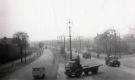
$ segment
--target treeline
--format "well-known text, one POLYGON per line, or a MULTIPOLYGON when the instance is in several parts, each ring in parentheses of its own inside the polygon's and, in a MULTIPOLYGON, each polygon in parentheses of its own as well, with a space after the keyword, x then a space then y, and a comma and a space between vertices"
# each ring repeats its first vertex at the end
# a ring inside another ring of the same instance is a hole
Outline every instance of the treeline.
POLYGON ((123 36, 120 36, 120 33, 113 29, 109 29, 104 32, 100 34, 97 34, 97 35, 94 39, 93 49, 98 53, 107 53, 108 57, 110 55, 116 55, 127 54, 131 54, 135 53, 135 34, 127 34, 123 36))
POLYGON ((29 37, 27 33, 23 32, 18 32, 14 34, 12 38, 10 38, 4 37, 0 39, 0 65, 4 64, 17 59, 21 59, 21 62, 26 62, 26 56, 31 55, 33 51, 34 53, 35 49, 34 47, 30 47, 29 45, 28 38, 29 37), (24 61, 23 59, 24 57, 24 61))
MULTIPOLYGON (((71 41, 72 49, 72 50, 76 50, 81 51, 87 50, 95 52, 100 54, 101 53, 107 54, 108 56, 111 55, 115 55, 130 54, 134 54, 135 52, 135 34, 128 33, 124 35, 122 35, 114 29, 109 29, 107 30, 102 33, 98 34, 93 38, 73 38, 72 36, 72 43, 71 41)), ((59 40, 45 41, 45 44, 52 46, 57 47, 61 49, 61 52, 63 52, 62 49, 63 51, 64 43, 64 39, 57 39, 59 40)), ((69 47, 70 47, 69 43, 69 39, 70 38, 66 37, 65 42, 65 47, 69 52, 69 47)))

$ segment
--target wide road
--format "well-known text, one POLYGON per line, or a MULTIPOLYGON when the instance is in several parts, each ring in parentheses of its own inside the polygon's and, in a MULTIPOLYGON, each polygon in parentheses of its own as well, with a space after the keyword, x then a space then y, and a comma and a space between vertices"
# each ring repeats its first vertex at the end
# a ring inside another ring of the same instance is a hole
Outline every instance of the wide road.
MULTIPOLYGON (((85 64, 84 65, 96 63, 97 64, 103 64, 105 65, 99 68, 99 73, 95 75, 91 75, 91 74, 87 76, 83 75, 79 78, 68 78, 64 73, 64 69, 65 63, 64 58, 62 58, 61 54, 59 54, 58 55, 59 51, 53 51, 53 52, 48 49, 46 50, 44 50, 44 52, 41 57, 40 57, 36 60, 30 64, 29 64, 26 66, 18 70, 7 76, 2 79, 5 80, 34 80, 32 76, 32 68, 34 67, 38 67, 42 66, 46 67, 46 74, 47 78, 42 80, 135 80, 135 71, 134 66, 130 66, 133 68, 129 68, 131 67, 124 65, 128 63, 123 63, 124 62, 126 62, 124 58, 124 60, 122 60, 122 62, 122 66, 120 67, 111 67, 107 66, 104 64, 104 60, 102 59, 98 59, 94 58, 90 59, 86 59, 82 58, 82 55, 81 58, 81 64, 85 64), (55 54, 55 58, 53 53, 54 53, 57 52, 58 52, 57 54, 55 54)), ((126 57, 126 61, 127 60, 130 60, 128 59, 126 57)), ((129 63, 129 61, 127 62, 130 64, 131 65, 133 65, 129 63)))
POLYGON ((32 76, 32 68, 37 67, 45 67, 46 69, 46 74, 47 78, 44 80, 56 80, 57 78, 57 68, 58 68, 57 64, 54 63, 54 56, 52 52, 48 49, 46 50, 44 50, 44 51, 41 57, 40 57, 36 60, 30 64, 16 71, 2 79, 5 80, 34 80, 32 76))
POLYGON ((94 63, 98 64, 102 64, 104 65, 99 68, 99 73, 95 75, 90 74, 90 75, 87 76, 83 75, 79 78, 68 78, 64 73, 64 68, 65 64, 63 63, 59 64, 58 72, 57 76, 58 80, 135 80, 135 69, 129 68, 125 66, 124 67, 123 63, 121 67, 111 67, 107 66, 104 64, 104 60, 102 59, 98 59, 94 58, 90 59, 85 59, 81 57, 81 64, 87 65, 88 64, 94 64, 92 63, 96 64, 94 63))

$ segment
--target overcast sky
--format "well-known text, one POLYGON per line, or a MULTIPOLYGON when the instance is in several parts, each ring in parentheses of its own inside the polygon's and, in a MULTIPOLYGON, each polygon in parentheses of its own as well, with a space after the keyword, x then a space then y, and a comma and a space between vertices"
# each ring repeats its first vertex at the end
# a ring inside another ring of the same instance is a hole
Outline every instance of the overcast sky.
POLYGON ((69 18, 71 19, 72 23, 72 33, 75 37, 80 35, 86 37, 92 37, 96 36, 97 33, 100 33, 106 30, 106 29, 113 28, 113 27, 118 30, 121 34, 123 34, 127 33, 129 29, 133 30, 135 25, 135 0, 0 0, 0 38, 4 36, 12 37, 13 33, 20 31, 23 31, 28 33, 30 37, 30 40, 46 40, 55 39, 60 35, 66 35, 68 34, 68 30, 67 23, 69 18))

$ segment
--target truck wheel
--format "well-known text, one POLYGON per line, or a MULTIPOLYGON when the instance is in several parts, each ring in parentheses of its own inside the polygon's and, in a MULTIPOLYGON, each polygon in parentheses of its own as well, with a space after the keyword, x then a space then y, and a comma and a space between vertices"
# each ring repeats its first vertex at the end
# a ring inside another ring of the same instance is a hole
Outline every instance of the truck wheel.
POLYGON ((83 72, 79 69, 76 70, 76 75, 75 73, 76 77, 80 77, 82 73, 83 72))
POLYGON ((97 72, 96 71, 92 71, 92 74, 96 74, 97 72))
POLYGON ((34 75, 34 79, 37 79, 36 75, 35 77, 34 75))
POLYGON ((118 63, 118 67, 120 67, 120 63, 118 63))
POLYGON ((76 77, 80 77, 81 75, 81 73, 77 73, 76 76, 76 77))
POLYGON ((45 78, 45 74, 44 75, 43 73, 42 78, 45 78))
POLYGON ((98 70, 98 66, 96 69, 95 67, 92 71, 91 70, 92 74, 97 74, 98 70))
POLYGON ((73 76, 70 74, 66 75, 70 78, 73 76))
POLYGON ((88 75, 88 71, 83 72, 86 74, 84 75, 88 75))
POLYGON ((108 65, 108 61, 106 61, 105 64, 108 65))
POLYGON ((108 63, 108 66, 115 66, 111 63, 108 63))

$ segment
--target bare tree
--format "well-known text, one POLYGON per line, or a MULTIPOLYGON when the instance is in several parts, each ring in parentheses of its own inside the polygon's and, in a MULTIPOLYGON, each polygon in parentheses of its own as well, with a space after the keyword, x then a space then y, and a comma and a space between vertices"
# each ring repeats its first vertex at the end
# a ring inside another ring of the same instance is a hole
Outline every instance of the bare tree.
POLYGON ((26 63, 26 51, 28 44, 28 37, 29 37, 27 33, 23 32, 18 32, 13 35, 14 41, 18 46, 20 49, 20 53, 21 57, 20 55, 21 59, 21 62, 23 62, 23 55, 24 57, 23 53, 24 53, 23 51, 25 51, 25 63, 26 63))
POLYGON ((44 52, 43 51, 44 44, 45 43, 41 42, 39 44, 39 52, 40 54, 44 52))
POLYGON ((116 53, 118 50, 117 46, 118 48, 118 43, 117 45, 118 41, 117 41, 119 38, 119 36, 117 35, 115 30, 113 29, 109 29, 104 32, 105 33, 99 34, 97 35, 94 40, 95 44, 95 48, 97 52, 102 52, 100 51, 106 52, 108 56, 112 53, 115 53, 116 56, 116 53))

